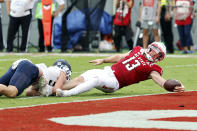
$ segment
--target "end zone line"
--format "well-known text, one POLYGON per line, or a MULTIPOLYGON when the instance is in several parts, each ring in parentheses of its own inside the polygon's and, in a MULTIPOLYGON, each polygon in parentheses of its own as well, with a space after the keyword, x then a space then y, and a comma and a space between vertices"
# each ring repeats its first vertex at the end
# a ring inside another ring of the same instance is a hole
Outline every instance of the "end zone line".
MULTIPOLYGON (((27 106, 10 107, 6 108, 0 108, 0 110, 9 109, 24 108, 32 107, 41 106, 49 105, 58 104, 72 103, 79 102, 85 102, 92 101, 105 100, 114 99, 125 98, 129 97, 127 98, 134 97, 143 96, 147 96, 154 95, 152 96, 166 94, 171 94, 175 92, 167 92, 165 93, 151 94, 137 95, 128 96, 116 97, 106 98, 96 99, 82 100, 76 100, 69 102, 64 102, 50 103, 42 104, 27 106)), ((43 96, 39 96, 37 97, 30 97, 30 99, 33 98, 38 98, 43 96)), ((187 92, 191 92, 195 90, 191 90, 189 91, 184 91, 187 92)), ((24 99, 24 98, 14 98, 17 99, 24 99)), ((25 97, 25 99, 27 99, 29 98, 27 97, 25 97)), ((52 95, 51 97, 53 97, 52 95)))

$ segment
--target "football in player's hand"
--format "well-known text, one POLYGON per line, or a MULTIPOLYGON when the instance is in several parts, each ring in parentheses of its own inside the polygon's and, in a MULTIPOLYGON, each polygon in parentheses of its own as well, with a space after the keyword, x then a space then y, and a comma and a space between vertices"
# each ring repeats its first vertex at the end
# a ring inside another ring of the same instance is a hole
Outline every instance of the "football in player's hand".
POLYGON ((165 90, 166 89, 168 91, 173 92, 176 86, 181 86, 181 83, 177 80, 173 79, 170 79, 166 80, 163 86, 165 90))

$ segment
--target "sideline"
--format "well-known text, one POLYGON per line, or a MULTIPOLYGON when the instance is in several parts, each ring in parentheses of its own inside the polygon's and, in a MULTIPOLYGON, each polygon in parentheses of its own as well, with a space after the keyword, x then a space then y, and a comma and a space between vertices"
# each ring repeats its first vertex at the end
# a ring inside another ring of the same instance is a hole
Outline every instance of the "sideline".
MULTIPOLYGON (((92 56, 96 57, 94 56, 105 57, 110 56, 114 54, 119 54, 117 53, 0 53, 0 56, 14 55, 19 56, 24 56, 24 55, 33 57, 48 56, 70 56, 74 57, 83 56, 92 56)), ((168 55, 165 57, 170 58, 197 58, 197 55, 192 55, 194 54, 188 55, 190 54, 186 55, 172 55, 174 54, 170 55, 172 54, 168 55)))

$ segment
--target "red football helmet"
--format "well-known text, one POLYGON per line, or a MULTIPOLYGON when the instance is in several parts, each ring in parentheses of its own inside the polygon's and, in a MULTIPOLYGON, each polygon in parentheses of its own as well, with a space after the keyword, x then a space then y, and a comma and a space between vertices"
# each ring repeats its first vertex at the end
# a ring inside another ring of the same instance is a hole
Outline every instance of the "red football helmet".
POLYGON ((146 56, 149 61, 155 62, 163 60, 166 55, 166 48, 164 44, 160 42, 155 42, 151 43, 148 47, 145 52, 146 56))

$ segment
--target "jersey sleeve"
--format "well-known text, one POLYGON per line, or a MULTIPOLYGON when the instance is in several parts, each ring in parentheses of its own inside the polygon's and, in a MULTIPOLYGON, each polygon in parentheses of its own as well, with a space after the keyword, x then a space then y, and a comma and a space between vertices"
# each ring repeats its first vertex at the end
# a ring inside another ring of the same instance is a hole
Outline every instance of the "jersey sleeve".
POLYGON ((131 54, 129 53, 134 53, 140 51, 141 49, 141 47, 139 46, 137 46, 135 47, 127 53, 131 54))
POLYGON ((158 65, 157 66, 156 64, 152 66, 152 71, 156 71, 157 72, 162 76, 163 72, 162 68, 158 65))

